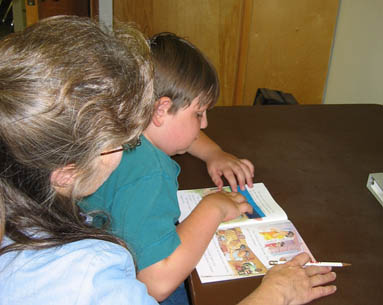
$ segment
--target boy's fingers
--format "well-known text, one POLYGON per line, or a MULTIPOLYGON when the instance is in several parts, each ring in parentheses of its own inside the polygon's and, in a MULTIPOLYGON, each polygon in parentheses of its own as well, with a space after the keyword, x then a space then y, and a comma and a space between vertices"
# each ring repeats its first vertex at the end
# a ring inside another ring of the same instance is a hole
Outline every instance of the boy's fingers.
POLYGON ((246 176, 246 183, 249 187, 253 187, 253 185, 254 173, 252 172, 250 172, 249 175, 246 176))
POLYGON ((232 181, 229 181, 229 184, 232 191, 233 192, 237 193, 238 191, 237 185, 238 186, 236 179, 232 179, 232 181))
POLYGON ((253 213, 253 209, 251 205, 247 203, 242 203, 244 204, 240 204, 244 206, 242 210, 242 208, 240 208, 241 213, 251 213, 249 214, 253 213))
POLYGON ((210 171, 209 173, 214 184, 220 189, 223 187, 223 182, 221 176, 222 174, 217 171, 210 171))
POLYGON ((241 167, 244 174, 246 180, 246 184, 250 187, 254 186, 253 185, 254 171, 254 167, 250 161, 246 159, 241 159, 241 167))
POLYGON ((250 187, 249 182, 249 181, 252 182, 252 179, 251 174, 249 170, 243 163, 239 163, 236 167, 232 169, 231 174, 232 175, 234 180, 238 182, 236 183, 240 186, 241 190, 245 190, 245 186, 247 183, 250 187))
POLYGON ((249 167, 250 163, 250 161, 243 159, 239 161, 239 163, 235 169, 233 169, 234 172, 237 177, 238 183, 243 191, 246 183, 249 187, 252 187, 253 181, 253 172, 252 167, 249 167), (247 163, 248 161, 249 165, 247 163))
POLYGON ((246 159, 241 159, 240 161, 246 165, 249 170, 252 177, 254 177, 254 166, 252 162, 246 159))
POLYGON ((247 201, 245 197, 241 194, 237 192, 227 192, 226 194, 229 196, 234 200, 239 203, 246 203, 247 201))
POLYGON ((231 170, 225 170, 223 174, 226 179, 228 182, 233 192, 237 192, 237 180, 235 176, 231 170))
POLYGON ((215 185, 222 189, 223 183, 222 176, 224 176, 231 188, 233 192, 237 192, 237 186, 239 185, 240 189, 244 191, 246 183, 251 188, 253 184, 254 170, 254 166, 249 160, 245 159, 236 160, 238 161, 230 163, 230 165, 223 168, 219 171, 217 170, 213 171, 213 170, 209 173, 215 185))
POLYGON ((237 207, 241 214, 247 213, 251 213, 253 212, 253 208, 252 207, 246 200, 246 198, 239 193, 231 192, 230 192, 226 194, 231 197, 231 199, 237 203, 237 207))
POLYGON ((253 208, 247 201, 245 197, 240 194, 239 194, 242 198, 238 199, 241 200, 237 202, 239 202, 239 209, 241 213, 241 214, 246 213, 253 213, 253 208))
POLYGON ((214 176, 216 177, 212 177, 212 179, 215 185, 221 190, 223 186, 223 182, 220 176, 218 175, 214 176))

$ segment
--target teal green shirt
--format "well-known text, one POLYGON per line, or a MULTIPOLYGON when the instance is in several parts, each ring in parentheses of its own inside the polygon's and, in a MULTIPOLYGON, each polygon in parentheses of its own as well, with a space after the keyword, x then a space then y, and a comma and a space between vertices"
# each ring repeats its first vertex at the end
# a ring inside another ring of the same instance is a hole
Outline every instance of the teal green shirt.
POLYGON ((177 179, 180 169, 179 165, 163 152, 151 144, 145 137, 141 135, 141 145, 129 152, 124 152, 120 164, 107 180, 95 193, 88 197, 81 203, 81 207, 87 212, 98 210, 104 211, 110 216, 111 222, 110 229, 111 233, 123 239, 128 245, 136 261, 139 271, 169 256, 180 245, 180 240, 176 230, 176 223, 180 215, 177 197, 178 184, 177 179))

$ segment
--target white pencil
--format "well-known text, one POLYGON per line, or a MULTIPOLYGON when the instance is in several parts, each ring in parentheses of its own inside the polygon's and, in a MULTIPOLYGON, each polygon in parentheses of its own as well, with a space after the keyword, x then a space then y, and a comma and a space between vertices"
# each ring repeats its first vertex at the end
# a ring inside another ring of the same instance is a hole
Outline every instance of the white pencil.
MULTIPOLYGON (((306 266, 316 266, 333 267, 344 267, 352 265, 348 263, 336 262, 309 262, 304 265, 306 266)), ((269 261, 269 264, 272 265, 278 265, 286 263, 288 261, 269 261)))

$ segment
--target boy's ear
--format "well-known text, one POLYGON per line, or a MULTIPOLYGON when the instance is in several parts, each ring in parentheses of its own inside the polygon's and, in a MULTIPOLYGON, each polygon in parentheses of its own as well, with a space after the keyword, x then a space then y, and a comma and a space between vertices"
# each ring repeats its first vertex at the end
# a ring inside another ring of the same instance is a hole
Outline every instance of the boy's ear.
POLYGON ((77 174, 76 168, 74 164, 70 164, 63 167, 57 169, 53 171, 50 178, 52 186, 54 187, 57 192, 64 195, 71 190, 74 184, 76 174, 77 174))
POLYGON ((168 97, 162 97, 156 101, 154 107, 155 107, 152 119, 153 124, 156 126, 161 126, 163 122, 167 114, 168 116, 168 111, 172 105, 172 100, 168 97))

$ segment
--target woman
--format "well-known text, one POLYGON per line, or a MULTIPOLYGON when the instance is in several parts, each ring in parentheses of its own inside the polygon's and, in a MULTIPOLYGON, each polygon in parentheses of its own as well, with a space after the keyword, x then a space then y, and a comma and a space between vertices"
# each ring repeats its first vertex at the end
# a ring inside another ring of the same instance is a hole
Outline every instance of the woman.
MULTIPOLYGON (((137 143, 138 136, 147 125, 151 115, 152 75, 148 46, 140 33, 130 27, 108 34, 88 19, 61 16, 44 20, 20 33, 12 34, 0 42, 0 198, 1 227, 4 232, 0 248, 0 304, 142 304, 158 304, 147 293, 145 286, 135 279, 135 269, 131 255, 120 240, 98 229, 89 226, 75 203, 80 199, 94 192, 108 177, 120 162, 122 149, 132 149, 137 143)), ((263 284, 240 304, 300 304, 336 291, 334 286, 320 286, 334 279, 335 275, 326 268, 300 267, 309 259, 304 254, 291 262, 273 269, 264 279, 263 284)))

